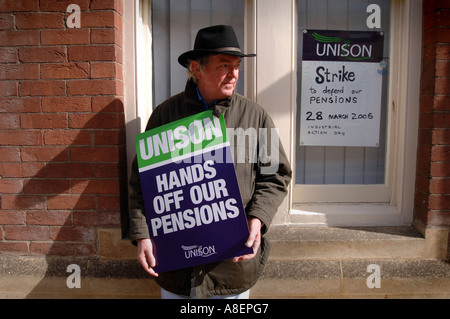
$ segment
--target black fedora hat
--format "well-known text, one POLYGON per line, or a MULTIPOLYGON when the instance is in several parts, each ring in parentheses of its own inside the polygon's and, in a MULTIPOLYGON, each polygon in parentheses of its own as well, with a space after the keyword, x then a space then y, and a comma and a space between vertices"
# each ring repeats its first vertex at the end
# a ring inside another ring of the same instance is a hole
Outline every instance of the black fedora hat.
POLYGON ((188 67, 189 61, 192 60, 196 60, 208 54, 223 54, 244 57, 255 57, 257 54, 246 54, 242 53, 234 30, 231 26, 223 25, 216 25, 199 30, 196 37, 194 45, 194 50, 189 51, 184 53, 179 56, 178 61, 183 67, 188 67))

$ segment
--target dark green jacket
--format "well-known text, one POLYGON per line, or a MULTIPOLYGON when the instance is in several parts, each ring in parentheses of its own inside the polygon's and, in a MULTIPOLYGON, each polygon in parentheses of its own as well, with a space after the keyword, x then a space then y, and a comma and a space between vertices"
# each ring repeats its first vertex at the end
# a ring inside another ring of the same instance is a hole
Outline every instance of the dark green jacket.
MULTIPOLYGON (((162 288, 173 293, 183 295, 190 295, 191 277, 193 273, 197 298, 206 298, 216 295, 225 295, 241 293, 251 288, 256 282, 267 260, 270 249, 270 244, 264 236, 279 206, 286 195, 292 172, 288 160, 280 142, 278 152, 269 149, 272 144, 277 146, 280 138, 276 137, 276 143, 271 143, 271 135, 274 131, 274 124, 265 110, 257 104, 235 93, 229 98, 219 101, 214 107, 214 116, 224 115, 226 126, 236 135, 229 137, 234 154, 236 173, 241 195, 247 216, 259 218, 263 222, 261 246, 255 258, 237 263, 227 260, 189 268, 162 273, 155 280, 162 288), (246 134, 262 131, 263 135, 257 134, 253 139, 258 143, 247 143, 243 146, 238 140, 242 141, 246 134), (267 144, 268 152, 260 152, 267 144), (252 155, 263 154, 255 160, 252 155), (265 144, 263 140, 270 141, 265 144)), ((204 105, 199 101, 195 84, 188 80, 185 91, 166 100, 153 111, 146 128, 148 130, 173 121, 204 111, 204 105)), ((137 239, 149 238, 149 234, 144 211, 142 195, 136 159, 134 159, 130 182, 130 238, 135 245, 137 239)))

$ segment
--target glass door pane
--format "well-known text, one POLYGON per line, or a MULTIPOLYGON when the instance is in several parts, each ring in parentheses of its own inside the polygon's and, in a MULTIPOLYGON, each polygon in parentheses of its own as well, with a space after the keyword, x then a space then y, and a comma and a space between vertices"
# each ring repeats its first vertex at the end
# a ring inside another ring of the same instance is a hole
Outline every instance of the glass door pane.
MULTIPOLYGON (((214 25, 224 24, 233 26, 242 50, 244 51, 244 26, 245 0, 152 0, 152 26, 153 30, 154 70, 154 103, 155 107, 171 96, 184 91, 187 78, 186 69, 179 65, 177 60, 180 54, 193 49, 195 38, 199 29, 214 25)), ((243 59, 237 89, 241 95, 244 91, 244 68, 245 59, 243 59)))
POLYGON ((388 83, 388 73, 383 75, 382 84, 380 135, 378 147, 325 146, 304 146, 300 144, 301 102, 302 82, 303 38, 305 30, 377 31, 382 32, 384 37, 383 54, 383 60, 386 65, 386 70, 389 70, 390 16, 390 0, 369 1, 361 0, 298 0, 298 7, 298 82, 297 110, 295 180, 296 184, 313 184, 317 185, 330 184, 385 184, 385 168, 387 127, 388 83), (370 14, 366 12, 369 4, 377 4, 381 9, 381 28, 368 28, 366 20, 370 14))

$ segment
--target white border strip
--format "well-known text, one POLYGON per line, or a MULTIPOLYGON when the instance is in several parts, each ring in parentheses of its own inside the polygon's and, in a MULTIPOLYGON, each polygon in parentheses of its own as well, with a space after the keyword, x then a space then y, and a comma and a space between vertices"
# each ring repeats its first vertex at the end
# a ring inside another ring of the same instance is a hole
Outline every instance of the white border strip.
POLYGON ((195 151, 191 153, 182 155, 163 161, 153 164, 140 168, 139 169, 139 173, 140 173, 159 167, 175 162, 181 161, 190 157, 196 156, 205 153, 222 148, 224 148, 230 146, 230 141, 223 143, 209 147, 199 150, 195 151))

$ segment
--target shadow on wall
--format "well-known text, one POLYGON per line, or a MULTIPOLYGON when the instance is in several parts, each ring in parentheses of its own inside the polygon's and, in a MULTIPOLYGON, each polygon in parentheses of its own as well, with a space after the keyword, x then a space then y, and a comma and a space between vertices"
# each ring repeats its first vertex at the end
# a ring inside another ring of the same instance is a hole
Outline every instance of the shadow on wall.
MULTIPOLYGON (((34 173, 24 180, 22 192, 15 198, 14 208, 26 211, 26 226, 11 227, 7 238, 14 240, 29 241, 29 255, 46 255, 48 267, 43 279, 33 288, 27 297, 46 296, 53 294, 57 297, 68 290, 65 280, 70 274, 66 270, 71 263, 79 265, 83 276, 87 275, 89 261, 98 258, 98 241, 97 227, 119 228, 122 223, 124 229, 128 229, 127 172, 125 137, 125 124, 123 103, 120 99, 100 96, 92 98, 92 113, 68 113, 68 128, 44 130, 44 147, 22 147, 22 158, 24 167, 35 168, 34 173), (58 284, 45 279, 51 277, 55 279, 60 276, 65 279, 58 278, 58 284)), ((129 235, 125 232, 121 232, 124 239, 129 235)), ((59 108, 64 109, 62 100, 59 108)))
MULTIPOLYGON (((109 260, 98 258, 98 234, 97 229, 102 227, 115 228, 122 226, 122 239, 129 237, 127 163, 124 109, 122 100, 103 97, 92 97, 92 109, 94 113, 69 113, 68 129, 53 129, 44 131, 45 147, 27 147, 22 153, 22 160, 41 166, 24 181, 23 190, 14 203, 16 208, 27 212, 27 226, 18 227, 16 240, 29 241, 30 255, 46 255, 46 266, 41 259, 35 266, 39 269, 29 270, 33 274, 41 274, 39 282, 31 284, 27 298, 57 298, 130 297, 160 298, 158 286, 143 269, 137 260, 109 260), (71 268, 72 273, 68 272, 68 266, 73 265, 79 266, 80 282, 80 289, 70 289, 66 284, 76 284, 76 268, 71 268), (109 100, 104 107, 95 108, 94 103, 98 99, 109 100), (102 279, 113 280, 108 282, 102 279), (125 279, 129 281, 117 281, 125 279)), ((282 126, 286 119, 286 110, 276 111, 278 103, 277 98, 282 85, 290 75, 286 75, 259 94, 264 97, 262 106, 271 113, 276 126, 280 128, 281 140, 289 140, 290 129, 282 126)), ((285 220, 287 202, 282 205, 280 220, 285 220)))

